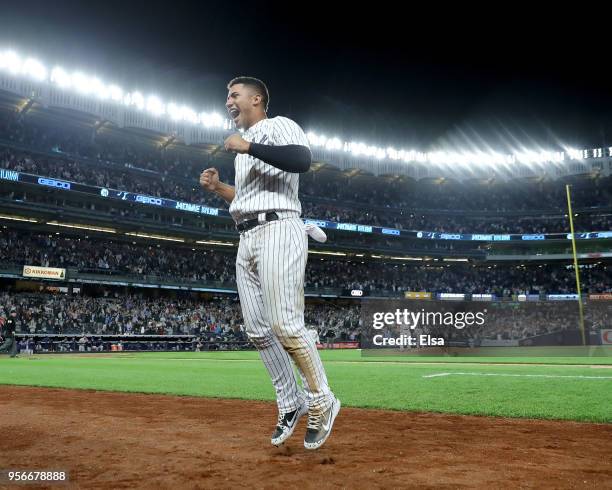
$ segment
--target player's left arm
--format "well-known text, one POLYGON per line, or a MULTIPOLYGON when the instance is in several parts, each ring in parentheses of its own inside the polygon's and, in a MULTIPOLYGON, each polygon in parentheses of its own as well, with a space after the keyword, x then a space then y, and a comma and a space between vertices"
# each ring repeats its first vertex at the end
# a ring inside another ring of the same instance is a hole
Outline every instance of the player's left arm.
POLYGON ((293 173, 303 173, 308 171, 312 162, 312 156, 306 135, 296 123, 286 118, 275 118, 274 134, 272 136, 272 145, 245 141, 239 134, 232 135, 225 142, 225 148, 229 151, 234 151, 238 153, 248 153, 256 158, 281 170, 293 173))

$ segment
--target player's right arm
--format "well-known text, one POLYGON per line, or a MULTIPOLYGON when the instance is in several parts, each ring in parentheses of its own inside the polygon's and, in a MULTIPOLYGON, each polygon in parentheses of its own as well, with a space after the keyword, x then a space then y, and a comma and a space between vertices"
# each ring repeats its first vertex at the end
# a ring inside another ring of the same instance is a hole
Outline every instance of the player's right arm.
POLYGON ((218 195, 223 198, 226 202, 231 203, 235 196, 235 188, 220 181, 218 172, 216 168, 210 168, 205 170, 201 173, 199 181, 201 186, 205 189, 218 195))

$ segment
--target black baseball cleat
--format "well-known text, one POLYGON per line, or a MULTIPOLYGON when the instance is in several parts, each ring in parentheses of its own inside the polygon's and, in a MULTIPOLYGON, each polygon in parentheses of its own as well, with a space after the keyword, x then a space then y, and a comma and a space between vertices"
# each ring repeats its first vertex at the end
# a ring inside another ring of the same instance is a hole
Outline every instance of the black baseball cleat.
POLYGON ((334 397, 331 406, 324 412, 316 414, 309 414, 307 430, 304 442, 304 448, 311 450, 315 450, 321 447, 326 441, 330 435, 336 417, 340 410, 341 404, 340 400, 334 397))
POLYGON ((298 409, 284 414, 279 413, 277 425, 271 439, 272 446, 281 446, 293 433, 297 424, 301 417, 308 413, 308 408, 306 404, 298 409))

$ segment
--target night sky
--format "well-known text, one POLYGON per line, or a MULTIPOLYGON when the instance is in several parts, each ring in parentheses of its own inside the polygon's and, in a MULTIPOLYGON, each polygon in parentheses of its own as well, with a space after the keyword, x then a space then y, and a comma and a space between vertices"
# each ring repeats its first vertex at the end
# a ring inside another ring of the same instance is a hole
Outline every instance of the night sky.
POLYGON ((118 83, 126 90, 138 89, 189 104, 200 110, 223 109, 227 81, 237 75, 253 75, 266 81, 271 94, 270 116, 287 114, 306 128, 346 139, 425 150, 442 146, 490 145, 496 148, 520 144, 553 147, 558 140, 577 147, 601 146, 612 141, 612 84, 607 72, 612 56, 607 53, 606 22, 595 14, 568 12, 564 18, 522 9, 518 4, 496 6, 496 11, 449 9, 437 3, 429 10, 398 10, 397 3, 375 3, 366 8, 350 2, 330 8, 328 3, 210 2, 60 2, 15 1, 3 6, 0 15, 0 47, 8 46, 46 61, 99 74, 105 81, 118 83))

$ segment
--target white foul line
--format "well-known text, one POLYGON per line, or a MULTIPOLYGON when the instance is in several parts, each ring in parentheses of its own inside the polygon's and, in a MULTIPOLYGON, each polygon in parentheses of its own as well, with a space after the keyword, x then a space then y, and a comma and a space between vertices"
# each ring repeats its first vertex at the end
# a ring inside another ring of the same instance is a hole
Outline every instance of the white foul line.
POLYGON ((430 378, 454 375, 483 376, 491 376, 514 377, 525 377, 548 378, 565 378, 588 379, 612 379, 612 376, 594 376, 572 375, 554 375, 532 374, 517 374, 495 373, 486 373, 464 372, 445 372, 443 373, 439 373, 421 376, 424 378, 430 378))

